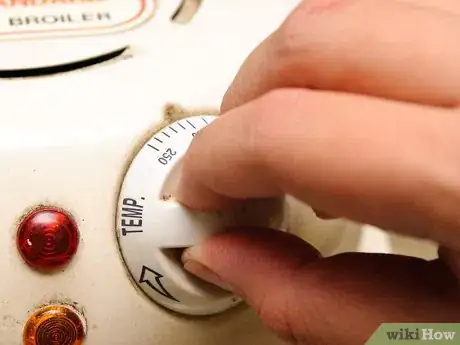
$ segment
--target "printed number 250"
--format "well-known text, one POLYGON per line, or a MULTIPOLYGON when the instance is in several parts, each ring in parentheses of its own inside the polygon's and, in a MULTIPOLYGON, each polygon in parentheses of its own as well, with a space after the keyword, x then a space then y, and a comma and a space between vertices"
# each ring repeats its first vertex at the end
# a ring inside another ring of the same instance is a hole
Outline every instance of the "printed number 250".
POLYGON ((170 148, 168 148, 162 155, 159 159, 158 157, 158 162, 162 164, 163 165, 167 165, 177 153, 177 152, 173 150, 170 148))

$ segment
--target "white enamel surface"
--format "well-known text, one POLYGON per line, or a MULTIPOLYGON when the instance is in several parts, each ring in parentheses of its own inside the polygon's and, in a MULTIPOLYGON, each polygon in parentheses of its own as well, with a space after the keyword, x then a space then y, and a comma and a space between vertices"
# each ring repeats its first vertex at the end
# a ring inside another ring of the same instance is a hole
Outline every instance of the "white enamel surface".
POLYGON ((98 0, 81 4, 63 4, 26 6, 0 7, 0 42, 8 44, 9 54, 0 54, 0 69, 13 69, 43 67, 50 65, 69 63, 95 56, 122 48, 132 43, 132 37, 140 34, 133 29, 139 28, 148 23, 150 30, 163 32, 171 30, 169 18, 173 12, 180 4, 180 0, 163 1, 159 6, 157 0, 98 0), (34 24, 35 18, 63 18, 67 19, 53 24, 34 24), (19 17, 23 23, 28 20, 33 24, 11 26, 10 21, 19 17), (93 21, 82 21, 82 17, 87 18, 91 17, 93 21), (105 20, 107 13, 111 19, 105 20), (154 21, 148 22, 153 16, 154 21), (13 54, 16 59, 10 59, 13 54))
MULTIPOLYGON (((22 326, 36 306, 54 301, 75 302, 84 310, 88 325, 87 345, 191 345, 278 345, 282 342, 262 327, 252 311, 242 306, 209 318, 193 317, 185 318, 167 311, 146 297, 134 286, 124 265, 117 245, 116 228, 116 213, 121 184, 128 165, 139 148, 163 120, 164 105, 174 103, 188 109, 218 109, 222 96, 247 54, 278 25, 298 1, 292 0, 239 0, 203 1, 203 6, 190 24, 174 25, 169 19, 180 1, 158 1, 157 11, 152 20, 127 33, 82 38, 0 42, 0 69, 23 68, 70 61, 128 44, 131 48, 132 57, 99 67, 49 77, 18 80, 0 80, 0 202, 2 206, 0 221, 0 254, 3 278, 0 282, 0 345, 17 345, 21 343, 22 326), (24 265, 14 245, 16 223, 24 212, 39 204, 56 205, 70 211, 77 220, 81 233, 80 249, 70 266, 62 272, 47 276, 36 273, 24 265)), ((432 244, 384 235, 380 230, 336 221, 319 221, 309 208, 293 201, 290 223, 290 230, 309 240, 326 253, 353 250, 406 252, 423 257, 432 257, 435 252, 432 244)))

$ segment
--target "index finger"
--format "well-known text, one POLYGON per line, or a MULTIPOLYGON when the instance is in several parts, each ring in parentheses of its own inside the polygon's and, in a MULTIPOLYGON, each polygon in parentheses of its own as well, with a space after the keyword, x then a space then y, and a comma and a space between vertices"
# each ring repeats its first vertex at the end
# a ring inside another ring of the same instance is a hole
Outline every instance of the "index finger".
POLYGON ((227 115, 219 118, 197 134, 183 161, 182 176, 178 190, 177 199, 186 205, 198 209, 212 209, 225 205, 228 200, 265 197, 290 194, 327 213, 384 228, 422 237, 428 237, 438 242, 460 249, 458 206, 460 202, 460 124, 456 111, 374 99, 366 97, 298 89, 286 89, 272 92, 232 111, 227 115))
POLYGON ((302 2, 277 30, 265 40, 249 55, 231 84, 222 102, 221 111, 224 113, 271 90, 286 87, 300 87, 356 93, 433 105, 454 106, 460 101, 460 71, 457 67, 460 54, 460 47, 457 43, 460 30, 458 14, 437 8, 442 4, 446 7, 453 6, 444 0, 429 8, 427 0, 422 6, 414 0, 408 1, 348 0, 310 0, 302 2), (387 19, 391 17, 391 26, 387 19))

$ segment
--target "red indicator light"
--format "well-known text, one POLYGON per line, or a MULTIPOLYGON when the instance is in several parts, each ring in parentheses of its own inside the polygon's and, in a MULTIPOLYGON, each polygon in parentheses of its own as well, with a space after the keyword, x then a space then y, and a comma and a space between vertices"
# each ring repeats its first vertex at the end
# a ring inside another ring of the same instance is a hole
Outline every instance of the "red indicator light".
POLYGON ((23 345, 82 345, 85 334, 85 327, 81 317, 71 308, 66 306, 57 305, 53 306, 47 306, 39 309, 30 316, 24 328, 23 335, 23 345))
POLYGON ((67 264, 72 258, 78 248, 79 240, 79 235, 76 223, 66 214, 60 210, 49 208, 43 208, 34 211, 30 214, 26 216, 19 226, 17 237, 17 246, 20 253, 23 258, 30 266, 40 270, 53 270, 67 264))

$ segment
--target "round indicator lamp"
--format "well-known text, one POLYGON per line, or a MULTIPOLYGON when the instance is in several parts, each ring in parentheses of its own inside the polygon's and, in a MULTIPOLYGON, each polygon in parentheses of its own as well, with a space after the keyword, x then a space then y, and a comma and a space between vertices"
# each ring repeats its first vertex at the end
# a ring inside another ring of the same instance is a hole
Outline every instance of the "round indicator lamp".
POLYGON ((79 345, 83 344, 86 328, 83 320, 74 309, 63 305, 49 305, 41 308, 34 312, 29 318, 24 328, 23 335, 23 345, 79 345))
POLYGON ((20 224, 17 236, 17 246, 20 253, 23 258, 30 266, 40 270, 53 270, 67 264, 72 258, 77 250, 79 242, 79 235, 77 225, 69 215, 60 210, 49 208, 42 208, 34 211, 25 217, 20 224))

